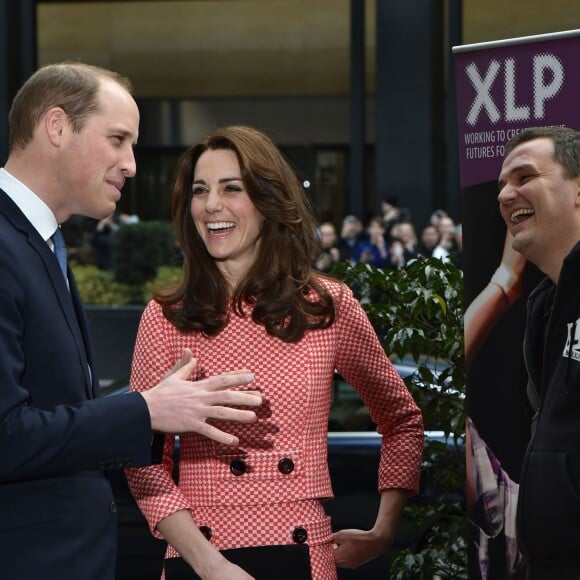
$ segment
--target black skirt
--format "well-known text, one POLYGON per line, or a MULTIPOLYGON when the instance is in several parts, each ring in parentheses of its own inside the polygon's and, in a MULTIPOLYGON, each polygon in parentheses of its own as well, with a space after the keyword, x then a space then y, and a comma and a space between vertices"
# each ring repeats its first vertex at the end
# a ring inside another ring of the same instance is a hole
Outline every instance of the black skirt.
MULTIPOLYGON (((236 564, 257 580, 311 580, 309 551, 307 543, 288 545, 262 546, 222 550, 221 553, 231 562, 236 564)), ((181 558, 169 558, 164 561, 165 580, 199 580, 200 578, 190 566, 181 558)))

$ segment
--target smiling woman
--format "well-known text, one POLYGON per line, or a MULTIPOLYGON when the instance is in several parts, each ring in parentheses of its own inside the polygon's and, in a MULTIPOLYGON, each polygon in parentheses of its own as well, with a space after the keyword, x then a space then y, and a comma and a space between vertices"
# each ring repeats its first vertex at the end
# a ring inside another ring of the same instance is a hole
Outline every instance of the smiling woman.
POLYGON ((255 423, 234 428, 241 444, 238 449, 224 448, 196 436, 180 436, 179 486, 172 481, 173 438, 166 441, 164 465, 127 471, 129 484, 154 534, 167 540, 165 578, 248 579, 334 580, 337 566, 355 568, 382 555, 393 542, 396 526, 408 496, 418 492, 423 435, 420 412, 382 347, 361 306, 345 284, 313 272, 312 263, 318 249, 317 227, 300 180, 269 137, 250 127, 235 126, 217 130, 188 149, 178 165, 173 201, 174 225, 184 257, 183 279, 178 286, 157 295, 144 311, 136 344, 130 389, 145 391, 154 376, 163 376, 183 347, 191 349, 198 362, 197 378, 239 367, 249 368, 255 377, 251 388, 261 391, 264 401, 255 423), (382 437, 378 481, 380 500, 376 521, 370 530, 343 530, 334 532, 321 500, 333 497, 327 461, 327 434, 336 368, 357 391, 368 407, 382 437))
POLYGON ((269 138, 257 130, 247 127, 230 127, 214 132, 187 150, 178 167, 173 200, 173 210, 177 241, 184 251, 184 276, 181 284, 173 291, 159 296, 158 300, 164 307, 164 315, 181 331, 201 330, 213 336, 227 325, 227 304, 230 300, 239 315, 244 312, 243 302, 255 303, 251 318, 263 324, 269 332, 288 342, 302 338, 306 329, 326 328, 334 321, 334 305, 329 293, 312 274, 312 260, 318 249, 317 227, 306 195, 292 168, 269 138), (226 232, 220 225, 225 218, 235 225, 226 232), (312 301, 304 290, 311 287, 319 297, 312 301), (207 222, 214 222, 213 228, 220 227, 221 234, 210 233, 207 222), (186 295, 192 299, 186 308, 179 306, 186 295), (218 182, 208 185, 209 178, 218 182), (221 252, 217 257, 211 252, 221 252))
POLYGON ((264 219, 252 202, 244 186, 236 153, 230 150, 208 150, 200 156, 195 168, 192 192, 191 213, 198 233, 220 271, 228 281, 232 289, 236 286, 240 273, 247 272, 255 260, 259 245, 259 239, 264 219))

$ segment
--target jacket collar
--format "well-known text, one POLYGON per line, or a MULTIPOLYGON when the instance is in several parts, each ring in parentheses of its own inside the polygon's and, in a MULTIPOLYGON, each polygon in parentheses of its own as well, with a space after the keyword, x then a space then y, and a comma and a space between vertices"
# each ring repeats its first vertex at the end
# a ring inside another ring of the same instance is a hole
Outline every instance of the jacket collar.
POLYGON ((77 345, 78 350, 82 360, 87 361, 87 372, 84 376, 87 380, 87 393, 92 394, 91 382, 88 372, 88 361, 91 357, 89 347, 85 348, 85 341, 89 341, 88 335, 83 337, 80 326, 85 322, 80 322, 74 307, 73 299, 78 303, 79 316, 83 316, 82 309, 70 267, 68 273, 73 291, 70 292, 56 259, 52 251, 36 229, 10 197, 0 188, 0 211, 12 225, 26 237, 28 243, 38 255, 43 263, 48 277, 50 281, 68 325, 77 345))

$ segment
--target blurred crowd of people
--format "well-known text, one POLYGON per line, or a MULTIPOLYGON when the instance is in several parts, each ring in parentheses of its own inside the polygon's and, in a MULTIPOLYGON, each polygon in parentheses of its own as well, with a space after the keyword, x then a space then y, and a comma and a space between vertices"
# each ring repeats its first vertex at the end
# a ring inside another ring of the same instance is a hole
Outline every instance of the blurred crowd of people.
POLYGON ((443 209, 437 209, 431 215, 429 221, 417 229, 407 208, 399 208, 396 200, 390 199, 382 202, 382 215, 371 216, 365 225, 357 215, 348 215, 343 218, 339 232, 337 226, 331 222, 322 222, 319 227, 319 234, 322 248, 313 265, 319 270, 328 273, 336 262, 342 261, 370 263, 379 268, 397 269, 405 266, 409 261, 418 256, 433 257, 452 262, 461 268, 462 262, 462 235, 461 224, 456 223, 443 209))
MULTIPOLYGON (((394 199, 382 202, 382 215, 372 215, 365 223, 357 215, 346 215, 339 224, 328 221, 319 223, 320 252, 314 261, 314 268, 328 274, 336 262, 366 262, 380 268, 395 269, 404 267, 409 261, 418 256, 433 257, 452 262, 461 267, 462 259, 462 242, 461 227, 442 209, 435 210, 431 215, 428 222, 417 228, 408 209, 398 207, 394 199)), ((113 240, 115 232, 121 225, 139 222, 139 216, 117 213, 100 221, 85 219, 75 224, 71 221, 65 231, 71 260, 81 264, 93 264, 103 270, 113 270, 113 240)))

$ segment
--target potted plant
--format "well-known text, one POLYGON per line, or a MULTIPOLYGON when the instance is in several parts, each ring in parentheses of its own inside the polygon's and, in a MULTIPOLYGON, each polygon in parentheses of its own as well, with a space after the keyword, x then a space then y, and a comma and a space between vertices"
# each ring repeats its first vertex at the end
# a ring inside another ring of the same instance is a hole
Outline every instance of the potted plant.
POLYGON ((433 258, 420 257, 401 269, 380 269, 365 263, 337 265, 333 271, 351 287, 362 303, 386 351, 391 357, 412 358, 417 364, 416 372, 404 379, 422 411, 426 430, 441 430, 445 440, 426 440, 423 463, 425 468, 421 486, 429 486, 420 495, 431 499, 421 504, 410 501, 402 525, 415 540, 413 546, 397 553, 392 560, 391 578, 399 580, 411 578, 467 579, 467 524, 464 493, 464 444, 465 420, 463 405, 465 380, 463 338, 463 272, 452 263, 433 258))

